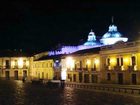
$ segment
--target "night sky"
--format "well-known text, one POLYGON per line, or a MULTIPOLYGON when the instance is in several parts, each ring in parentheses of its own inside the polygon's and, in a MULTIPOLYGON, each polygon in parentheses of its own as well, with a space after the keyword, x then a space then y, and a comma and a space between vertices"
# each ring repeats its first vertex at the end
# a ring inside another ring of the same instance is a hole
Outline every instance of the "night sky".
POLYGON ((114 16, 114 24, 118 26, 118 30, 123 34, 123 36, 127 37, 131 40, 135 40, 140 38, 140 2, 131 2, 126 0, 118 1, 114 2, 113 0, 103 0, 105 1, 98 0, 91 2, 85 1, 87 2, 74 1, 70 1, 65 0, 65 2, 60 2, 59 0, 56 2, 43 1, 39 0, 36 2, 33 0, 29 2, 23 2, 18 0, 16 1, 7 1, 0 3, 0 49, 21 49, 29 51, 30 50, 35 51, 40 50, 38 51, 43 51, 55 48, 58 44, 65 45, 76 45, 83 42, 87 40, 87 36, 92 28, 98 39, 102 37, 104 33, 108 32, 108 27, 111 23, 111 17, 114 16))

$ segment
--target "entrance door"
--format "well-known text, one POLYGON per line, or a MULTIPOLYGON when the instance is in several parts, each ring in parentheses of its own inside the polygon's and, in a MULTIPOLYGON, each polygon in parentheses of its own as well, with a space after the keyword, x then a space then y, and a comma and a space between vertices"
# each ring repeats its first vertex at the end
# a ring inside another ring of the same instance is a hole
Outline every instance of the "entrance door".
POLYGON ((73 77, 73 82, 76 82, 76 74, 74 74, 73 77))
POLYGON ((123 84, 123 73, 118 73, 118 84, 123 84))
POLYGON ((80 71, 79 76, 79 82, 82 82, 82 73, 80 71))
POLYGON ((136 74, 132 74, 132 84, 137 84, 136 74))
POLYGON ((15 80, 18 80, 18 71, 14 71, 14 76, 15 80))
POLYGON ((91 77, 92 79, 92 83, 97 83, 98 80, 98 76, 97 75, 93 75, 93 73, 91 77))
POLYGON ((23 72, 23 77, 27 77, 27 71, 25 69, 23 72))
POLYGON ((5 71, 5 77, 8 81, 10 79, 10 75, 9 71, 5 71))
POLYGON ((85 83, 89 83, 89 74, 84 74, 84 81, 85 83))
POLYGON ((44 72, 42 72, 42 79, 44 79, 44 72))

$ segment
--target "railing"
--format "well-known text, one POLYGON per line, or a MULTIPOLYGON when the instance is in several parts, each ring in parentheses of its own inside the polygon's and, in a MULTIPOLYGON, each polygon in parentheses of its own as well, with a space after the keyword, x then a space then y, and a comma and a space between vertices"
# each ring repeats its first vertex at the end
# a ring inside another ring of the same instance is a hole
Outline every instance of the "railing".
POLYGON ((136 64, 135 66, 128 66, 124 69, 122 69, 122 66, 113 66, 115 67, 111 66, 106 66, 105 65, 104 70, 109 71, 130 71, 128 72, 137 71, 139 70, 135 69, 136 64))
POLYGON ((90 84, 78 83, 66 83, 65 86, 68 87, 80 89, 84 89, 95 90, 107 91, 112 92, 117 92, 121 93, 134 94, 140 95, 140 87, 136 86, 133 86, 129 85, 131 86, 127 85, 116 85, 102 84, 92 84, 88 83, 90 84))
POLYGON ((96 71, 96 68, 91 68, 92 73, 94 71, 96 71))
POLYGON ((114 70, 119 71, 121 71, 121 66, 114 66, 114 70))

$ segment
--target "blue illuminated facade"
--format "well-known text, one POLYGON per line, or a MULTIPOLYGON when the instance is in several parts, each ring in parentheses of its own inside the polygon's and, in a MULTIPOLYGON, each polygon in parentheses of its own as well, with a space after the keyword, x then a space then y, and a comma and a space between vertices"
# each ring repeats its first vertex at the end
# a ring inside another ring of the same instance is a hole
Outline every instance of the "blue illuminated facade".
POLYGON ((102 39, 99 40, 101 41, 97 41, 95 33, 91 30, 91 32, 89 32, 87 41, 82 45, 72 46, 62 46, 60 50, 58 51, 49 51, 48 54, 49 56, 56 55, 64 54, 68 54, 81 50, 94 48, 103 46, 108 45, 114 44, 120 41, 127 42, 128 40, 128 38, 124 37, 122 37, 122 35, 119 31, 118 33, 117 26, 113 25, 110 25, 109 28, 108 32, 103 35, 102 39))

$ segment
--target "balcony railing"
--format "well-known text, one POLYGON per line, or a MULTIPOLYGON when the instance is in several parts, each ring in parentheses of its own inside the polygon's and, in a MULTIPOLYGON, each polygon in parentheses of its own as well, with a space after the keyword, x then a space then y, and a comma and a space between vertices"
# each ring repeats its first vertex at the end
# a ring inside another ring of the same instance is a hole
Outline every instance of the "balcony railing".
POLYGON ((91 68, 91 71, 97 71, 97 69, 95 68, 91 68))
POLYGON ((14 65, 13 69, 20 69, 18 68, 23 69, 28 69, 28 66, 24 65, 24 66, 20 68, 21 67, 15 66, 14 65))
POLYGON ((119 71, 121 71, 121 66, 114 66, 114 70, 119 71))
POLYGON ((114 69, 110 66, 105 66, 105 68, 103 68, 107 71, 110 71, 114 69))
POLYGON ((88 71, 88 68, 83 68, 83 71, 88 71))
POLYGON ((135 67, 137 66, 135 65, 131 66, 128 66, 128 71, 137 71, 135 67))
POLYGON ((6 69, 10 69, 10 65, 6 65, 5 68, 6 69))
POLYGON ((29 66, 23 65, 23 69, 27 69, 28 67, 29 66))
POLYGON ((74 71, 79 72, 93 72, 97 71, 97 68, 77 68, 71 69, 67 68, 67 71, 72 72, 74 71))

